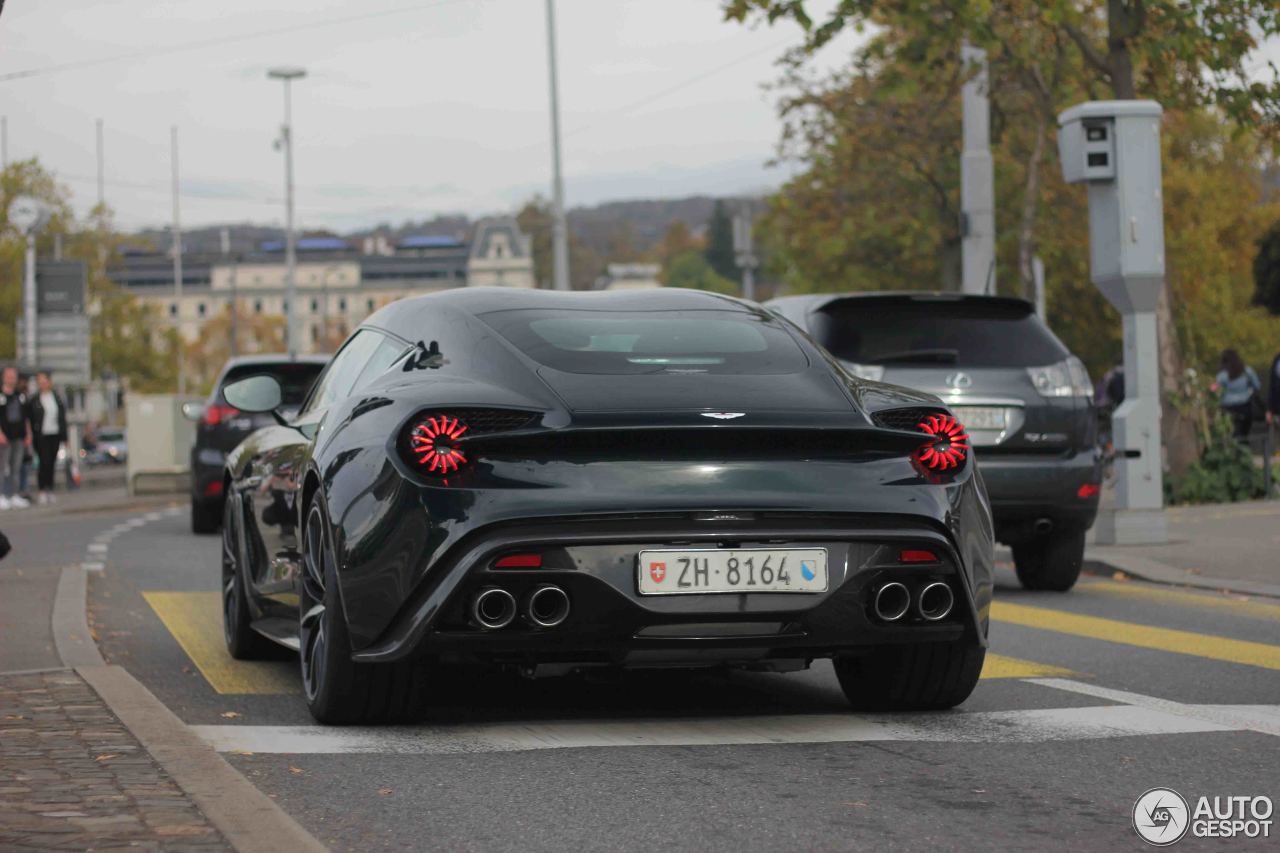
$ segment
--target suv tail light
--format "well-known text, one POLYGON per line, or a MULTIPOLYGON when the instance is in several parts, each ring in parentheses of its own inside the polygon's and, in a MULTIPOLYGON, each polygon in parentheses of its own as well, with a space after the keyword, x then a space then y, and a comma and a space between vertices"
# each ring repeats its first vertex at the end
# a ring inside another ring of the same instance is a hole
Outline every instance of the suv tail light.
POLYGON ((960 467, 967 458, 969 450, 969 439, 964 427, 950 414, 933 414, 916 424, 918 429, 931 437, 914 452, 913 457, 921 466, 931 471, 938 472, 951 470, 960 467))
POLYGON ((1047 366, 1026 368, 1029 378, 1042 397, 1093 397, 1094 391, 1087 370, 1082 362, 1076 356, 1070 356, 1064 361, 1047 366))
POLYGON ((216 426, 221 423, 234 417, 239 414, 239 410, 231 406, 223 404, 215 404, 207 407, 203 417, 203 422, 208 426, 216 426))

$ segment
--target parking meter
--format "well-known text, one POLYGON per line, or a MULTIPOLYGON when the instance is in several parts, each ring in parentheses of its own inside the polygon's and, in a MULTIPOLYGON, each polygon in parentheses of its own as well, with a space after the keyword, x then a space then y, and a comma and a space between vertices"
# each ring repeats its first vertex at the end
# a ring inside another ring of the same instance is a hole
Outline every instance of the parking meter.
POLYGON ((1160 390, 1156 308, 1165 277, 1160 135, 1161 106, 1153 101, 1086 101, 1059 114, 1058 144, 1064 177, 1068 183, 1085 183, 1088 187, 1091 280, 1123 316, 1125 399, 1113 416, 1117 479, 1116 505, 1100 513, 1094 537, 1101 544, 1142 544, 1168 541, 1163 502, 1160 390))

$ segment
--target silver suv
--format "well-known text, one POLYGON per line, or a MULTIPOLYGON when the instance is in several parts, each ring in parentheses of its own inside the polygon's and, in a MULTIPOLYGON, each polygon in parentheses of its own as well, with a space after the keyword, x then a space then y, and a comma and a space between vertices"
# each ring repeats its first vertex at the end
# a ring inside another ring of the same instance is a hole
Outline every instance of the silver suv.
POLYGON ((1031 304, 1020 299, 952 294, 875 292, 784 297, 765 303, 769 309, 795 323, 829 351, 849 371, 865 379, 892 383, 936 394, 967 428, 992 503, 997 539, 1012 547, 1018 578, 1026 588, 1065 591, 1075 583, 1082 565, 1085 533, 1096 517, 1102 471, 1092 387, 1085 367, 1035 314, 1031 304))

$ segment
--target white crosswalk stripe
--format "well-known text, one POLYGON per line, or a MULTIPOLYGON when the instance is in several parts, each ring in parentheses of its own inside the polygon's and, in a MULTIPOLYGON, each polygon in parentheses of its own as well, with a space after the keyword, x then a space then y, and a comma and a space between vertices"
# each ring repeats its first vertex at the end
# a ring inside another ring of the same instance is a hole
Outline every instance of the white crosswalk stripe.
MULTIPOLYGON (((310 754, 339 753, 444 754, 594 747, 719 745, 908 741, 925 742, 1039 742, 1242 730, 1253 726, 1229 723, 1233 706, 1182 706, 1205 708, 1200 714, 1177 713, 1129 704, 1090 707, 901 715, 825 714, 667 720, 589 720, 375 728, 357 727, 217 725, 192 726, 198 735, 221 752, 310 754)), ((1280 706, 1240 706, 1251 716, 1280 714, 1280 706)))

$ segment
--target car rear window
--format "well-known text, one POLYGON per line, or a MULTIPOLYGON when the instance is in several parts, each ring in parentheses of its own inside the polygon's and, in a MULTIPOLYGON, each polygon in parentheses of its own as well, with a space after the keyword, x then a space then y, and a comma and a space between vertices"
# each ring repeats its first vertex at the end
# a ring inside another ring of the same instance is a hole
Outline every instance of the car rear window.
POLYGON ((543 365, 567 372, 591 374, 781 374, 802 371, 809 363, 794 339, 773 320, 745 312, 712 310, 668 311, 526 310, 517 309, 482 313, 481 319, 523 352, 543 365))
POLYGON ((300 406, 312 384, 325 366, 321 363, 272 363, 270 364, 243 364, 230 368, 222 378, 217 394, 219 401, 225 403, 222 393, 222 388, 231 383, 250 376, 261 375, 272 375, 282 386, 282 407, 287 408, 295 408, 300 406))
POLYGON ((1058 363, 1070 353, 1030 309, 1015 302, 993 302, 857 299, 835 301, 811 315, 809 323, 811 335, 839 359, 860 364, 952 364, 975 367, 1030 367, 1058 363))

